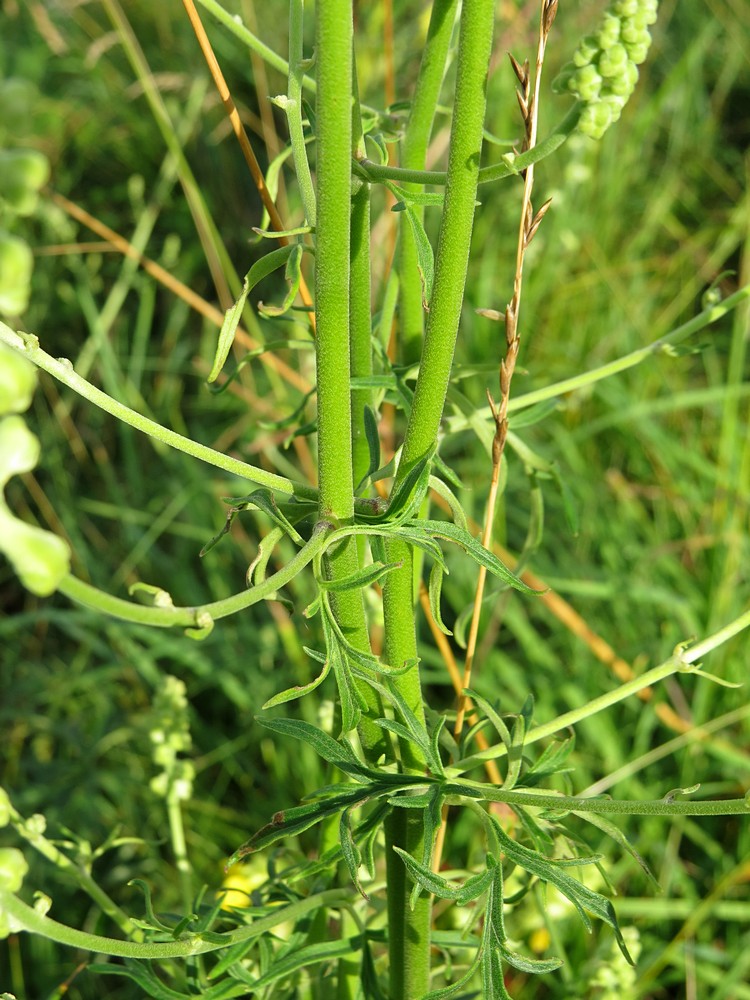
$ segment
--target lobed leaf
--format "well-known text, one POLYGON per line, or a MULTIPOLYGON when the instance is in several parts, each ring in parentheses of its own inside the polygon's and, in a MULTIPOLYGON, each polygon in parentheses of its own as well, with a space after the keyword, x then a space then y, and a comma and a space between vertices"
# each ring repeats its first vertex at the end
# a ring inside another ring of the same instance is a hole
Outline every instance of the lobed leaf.
MULTIPOLYGON (((570 862, 557 863, 515 842, 504 832, 494 816, 489 817, 503 851, 509 859, 522 868, 543 881, 551 883, 575 906, 587 930, 591 930, 590 912, 606 923, 613 929, 619 947, 623 955, 630 964, 634 964, 625 944, 612 903, 602 895, 590 889, 560 869, 565 866, 576 863, 575 859, 570 862)), ((580 859, 578 863, 592 863, 593 859, 580 859)))

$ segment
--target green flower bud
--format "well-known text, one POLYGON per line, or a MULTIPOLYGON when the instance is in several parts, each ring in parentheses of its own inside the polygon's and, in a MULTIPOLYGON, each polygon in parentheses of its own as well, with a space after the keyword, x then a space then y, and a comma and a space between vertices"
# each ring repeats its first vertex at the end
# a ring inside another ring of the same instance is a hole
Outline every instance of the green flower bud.
POLYGON ((633 64, 638 65, 642 64, 646 59, 650 45, 650 38, 645 44, 639 45, 633 45, 629 46, 629 54, 633 64))
POLYGON ((610 79, 615 78, 623 73, 628 63, 628 54, 624 46, 618 43, 601 53, 597 64, 600 74, 604 77, 610 79))
POLYGON ((35 210, 38 198, 38 191, 49 179, 49 162, 44 155, 35 150, 16 149, 0 151, 0 201, 7 208, 19 215, 29 215, 35 210))
POLYGON ((29 869, 25 858, 22 852, 16 848, 0 848, 0 889, 13 893, 17 892, 21 888, 23 880, 29 869))
POLYGON ((3 343, 0 343, 0 414, 24 412, 29 407, 36 384, 36 368, 30 361, 15 350, 3 343))
POLYGON ((569 64, 564 71, 564 82, 570 92, 577 96, 585 105, 578 123, 578 130, 591 137, 601 137, 609 124, 619 119, 624 106, 634 89, 638 79, 637 65, 645 60, 650 43, 649 24, 655 22, 659 0, 612 0, 597 33, 586 37, 580 44, 573 61, 575 72, 571 73, 569 64))
POLYGON ((608 95, 602 98, 602 106, 609 108, 610 118, 609 125, 613 124, 620 119, 625 102, 622 98, 616 95, 608 95))
POLYGON ((606 13, 604 17, 602 24, 596 37, 600 49, 605 50, 616 44, 619 40, 620 34, 620 18, 610 13, 606 13))
POLYGON ((602 82, 602 78, 594 64, 580 68, 575 75, 575 91, 581 100, 588 102, 595 102, 598 98, 601 90, 602 82))
POLYGON ((0 488, 1 490, 12 476, 28 472, 34 468, 39 460, 40 444, 37 438, 27 427, 22 417, 13 414, 0 420, 0 488))
POLYGON ((46 916, 50 909, 52 904, 52 900, 50 896, 38 890, 34 895, 34 900, 33 907, 36 912, 42 916, 46 916))
POLYGON ((633 45, 643 46, 643 44, 650 45, 650 35, 648 29, 645 25, 639 23, 636 18, 626 20, 623 26, 621 33, 621 40, 628 48, 633 45))
MULTIPOLYGON (((605 96, 616 96, 621 99, 623 103, 629 98, 633 91, 634 87, 630 73, 623 73, 620 75, 607 81, 608 86, 605 96)), ((626 69, 630 68, 632 64, 628 63, 626 69)))
POLYGON ((611 112, 609 106, 605 103, 601 102, 594 104, 589 104, 584 108, 579 121, 578 128, 583 134, 595 139, 598 139, 602 137, 611 123, 611 112))
POLYGON ((599 50, 599 45, 597 37, 593 35, 587 35, 581 42, 573 57, 573 64, 577 67, 582 67, 592 62, 596 56, 599 50))
POLYGON ((70 570, 70 548, 64 540, 53 533, 28 524, 14 517, 3 503, 0 507, 0 549, 11 563, 22 584, 30 591, 38 596, 45 597, 53 593, 70 570))
POLYGON ((9 825, 11 814, 11 805, 9 797, 4 788, 0 787, 0 828, 9 825))
POLYGON ((27 244, 23 240, 4 232, 0 232, 0 314, 13 315, 20 315, 27 309, 29 300, 31 277, 33 266, 33 256, 27 244))
POLYGON ((617 0, 612 5, 612 12, 619 17, 630 17, 638 11, 639 7, 639 0, 617 0))

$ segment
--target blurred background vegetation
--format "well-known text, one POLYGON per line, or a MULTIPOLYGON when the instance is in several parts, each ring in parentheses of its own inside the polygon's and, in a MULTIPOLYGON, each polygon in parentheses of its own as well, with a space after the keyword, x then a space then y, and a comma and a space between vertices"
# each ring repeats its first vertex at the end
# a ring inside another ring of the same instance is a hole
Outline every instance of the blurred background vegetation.
MULTIPOLYGON (((51 160, 52 181, 34 216, 18 226, 35 250, 34 292, 21 324, 108 393, 173 428, 295 478, 310 478, 313 442, 275 424, 299 407, 303 393, 256 359, 228 391, 216 396, 205 387, 216 327, 113 246, 71 203, 117 233, 218 309, 229 306, 240 275, 265 251, 250 229, 261 224, 261 207, 180 5, 128 1, 120 22, 114 0, 4 0, 0 77, 28 82, 0 112, 13 146, 39 149, 51 160), (149 108, 149 87, 164 105, 162 126, 149 108), (167 152, 164 130, 185 161, 167 152)), ((714 630, 746 608, 750 591, 747 312, 739 312, 702 333, 682 350, 563 398, 545 420, 517 432, 563 479, 579 522, 575 533, 553 480, 534 482, 511 453, 497 541, 519 552, 541 487, 545 530, 528 564, 581 617, 564 622, 544 602, 497 594, 486 611, 478 686, 511 711, 533 692, 538 722, 585 702, 617 683, 594 634, 637 671, 666 657, 678 641, 714 630)), ((40 602, 22 591, 5 564, 0 569, 0 781, 22 814, 44 813, 52 838, 95 847, 117 829, 132 839, 93 863, 95 876, 130 913, 140 914, 143 901, 127 880, 146 878, 162 911, 181 905, 163 805, 150 789, 149 711, 161 676, 174 673, 188 685, 197 780, 185 817, 197 885, 220 886, 224 859, 251 831, 325 781, 315 755, 265 736, 252 718, 271 694, 312 676, 304 647, 320 641, 301 611, 310 595, 302 578, 287 588, 296 610, 265 604, 219 624, 205 643, 100 618, 56 598, 40 602)), ((664 0, 649 61, 622 120, 600 143, 574 139, 538 168, 536 200, 555 199, 528 256, 517 394, 576 374, 647 344, 696 314, 714 281, 725 295, 748 280, 747 146, 750 135, 750 4, 745 0, 664 0)), ((198 604, 239 590, 267 523, 248 514, 203 561, 198 551, 225 521, 221 496, 247 493, 246 485, 152 443, 42 377, 30 419, 44 446, 41 467, 8 490, 13 509, 70 539, 76 574, 120 595, 137 579, 165 587, 178 604, 198 604)), ((733 820, 623 820, 623 826, 662 882, 660 898, 611 842, 589 838, 588 847, 603 851, 620 921, 640 933, 641 963, 621 997, 750 998, 749 824, 733 820)), ((571 787, 577 792, 623 768, 600 788, 619 797, 654 798, 701 780, 706 795, 742 795, 750 777, 750 724, 746 693, 683 677, 580 726, 571 787), (661 756, 655 749, 678 736, 679 725, 708 724, 720 718, 713 732, 661 756), (673 709, 672 729, 655 710, 659 702, 673 709)), ((458 389, 478 408, 495 386, 501 327, 473 310, 504 307, 511 293, 520 187, 511 179, 483 188, 457 358, 458 389)), ((520 973, 508 987, 522 997, 606 997, 598 969, 613 944, 606 930, 588 938, 568 912, 528 897, 514 924, 524 950, 551 949, 568 960, 562 972, 525 984, 520 973)), ((397 4, 391 62, 385 4, 356 4, 361 97, 375 108, 408 96, 417 70, 428 5, 407 0, 397 4)), ((26 998, 135 998, 132 985, 85 974, 87 959, 39 939, 15 937, 0 945, 1 988, 26 998)), ((286 144, 283 117, 267 101, 287 84, 206 15, 206 28, 264 167, 286 144)), ((507 50, 520 60, 534 53, 537 3, 500 1, 486 128, 509 145, 521 134, 507 50)), ((568 104, 547 86, 605 5, 560 4, 543 85, 542 136, 566 112, 568 104)), ((481 521, 491 463, 471 430, 446 436, 441 454, 461 477, 466 511, 481 521)), ((32 856, 31 882, 53 896, 52 916, 77 927, 112 932, 87 898, 32 856)), ((270 47, 284 54, 287 5, 279 0, 224 0, 270 47)), ((302 320, 247 320, 259 341, 308 341, 278 352, 310 382, 315 362, 302 320)), ((444 619, 453 623, 471 599, 474 567, 453 557, 444 593, 444 619)), ((378 310, 395 232, 394 215, 378 193, 374 296, 378 310)), ((453 692, 424 625, 423 667, 433 708, 450 708, 453 692)), ((747 639, 739 638, 713 653, 707 669, 733 681, 747 681, 747 639)), ((483 851, 475 825, 457 819, 448 863, 462 867, 483 851)), ((278 191, 282 215, 292 225, 302 218, 290 171, 278 191)), ((432 148, 440 164, 450 119, 447 105, 432 148)), ((260 287, 266 302, 283 297, 282 278, 260 287)), ((292 709, 315 721, 320 705, 308 699, 292 709)), ((428 231, 436 232, 438 213, 428 209, 428 231)), ((488 163, 504 150, 488 143, 488 163)))

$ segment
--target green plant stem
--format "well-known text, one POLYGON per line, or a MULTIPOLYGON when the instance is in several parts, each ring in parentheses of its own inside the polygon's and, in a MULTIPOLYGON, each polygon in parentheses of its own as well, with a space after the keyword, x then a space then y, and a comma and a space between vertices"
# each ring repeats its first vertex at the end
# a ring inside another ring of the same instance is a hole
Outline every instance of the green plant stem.
POLYGON ((266 471, 225 455, 164 427, 115 400, 76 373, 68 359, 55 359, 39 347, 37 338, 32 335, 19 335, 0 321, 0 340, 21 353, 40 368, 104 411, 160 442, 246 480, 271 489, 294 495, 301 499, 317 499, 317 492, 315 488, 266 471))
POLYGON ((271 598, 277 590, 287 584, 326 547, 330 523, 318 522, 309 541, 299 550, 291 560, 276 573, 254 586, 222 600, 195 607, 159 607, 142 605, 116 597, 98 589, 70 575, 65 577, 58 588, 61 593, 77 603, 101 612, 130 622, 158 627, 180 626, 194 628, 208 626, 212 621, 231 615, 265 599, 271 598))
MULTIPOLYGON (((539 162, 556 151, 573 133, 579 121, 583 106, 579 101, 571 109, 548 136, 531 149, 521 154, 508 153, 503 155, 500 162, 480 169, 478 179, 479 184, 491 183, 509 176, 518 175, 529 166, 539 162)), ((393 181, 403 186, 409 184, 442 186, 449 184, 450 172, 413 169, 376 164, 368 159, 354 164, 355 172, 375 183, 393 181)))
POLYGON ((393 847, 398 846, 417 858, 421 858, 424 844, 424 823, 422 817, 409 809, 394 809, 385 822, 389 968, 389 1000, 418 1000, 429 990, 430 964, 429 954, 432 906, 430 897, 421 893, 412 911, 409 902, 412 884, 407 875, 404 863, 393 847))
POLYGON ((317 193, 318 213, 315 278, 317 334, 318 449, 320 515, 345 524, 350 523, 354 513, 349 389, 350 368, 349 321, 351 175, 350 171, 352 71, 352 0, 329 0, 318 12, 316 18, 316 49, 318 84, 317 103, 317 193))
MULTIPOLYGON (((373 372, 372 349, 372 328, 370 226, 370 187, 368 183, 358 180, 353 183, 351 210, 351 267, 349 301, 350 305, 350 370, 352 379, 371 376, 373 372)), ((370 450, 366 435, 364 415, 365 407, 373 405, 373 395, 371 389, 352 389, 351 394, 352 446, 353 456, 353 484, 355 489, 366 474, 370 464, 370 450)), ((353 64, 352 152, 356 155, 364 152, 364 136, 359 106, 356 68, 353 64)))
POLYGON ((315 193, 308 160, 302 122, 303 50, 304 0, 290 0, 289 27, 289 51, 288 100, 285 107, 297 181, 304 209, 307 224, 314 228, 316 224, 316 206, 315 193))
MULTIPOLYGON (((508 407, 508 413, 522 410, 536 404, 591 385, 638 365, 648 358, 659 353, 670 354, 670 348, 679 344, 706 327, 718 321, 750 297, 750 284, 744 286, 721 302, 703 310, 693 318, 656 340, 630 353, 598 367, 533 391, 511 398, 508 407)), ((469 427, 470 423, 466 416, 450 416, 446 422, 450 431, 456 431, 469 427)), ((492 415, 488 406, 475 410, 471 418, 492 421, 492 415)))
MULTIPOLYGON (((317 206, 315 282, 316 300, 316 355, 317 365, 319 508, 320 516, 341 525, 352 525, 354 516, 352 433, 350 389, 350 240, 352 120, 353 16, 351 0, 331 0, 317 10, 316 24, 317 105, 317 206)), ((369 651, 369 638, 362 593, 356 590, 336 594, 332 603, 339 624, 353 646, 369 651)), ((339 546, 326 560, 327 573, 333 580, 355 572, 359 564, 356 542, 352 539, 339 546)), ((384 732, 365 717, 358 731, 366 757, 373 761, 388 747, 384 732)), ((358 686, 371 718, 382 714, 378 699, 370 687, 359 682, 358 686)))
MULTIPOLYGON (((485 107, 485 90, 494 22, 494 0, 464 0, 461 16, 456 90, 449 156, 446 195, 437 248, 435 274, 421 365, 394 490, 409 470, 434 448, 446 395, 463 296, 474 213, 485 107)), ((429 991, 431 900, 420 897, 413 912, 409 904, 409 887, 402 867, 392 859, 396 845, 409 852, 418 851, 423 825, 411 817, 392 817, 386 828, 388 888, 390 983, 391 1000, 415 1000, 429 991)), ((402 561, 402 568, 388 575, 384 587, 384 612, 387 660, 394 667, 417 655, 411 549, 399 540, 388 545, 388 561, 402 561)), ((410 671, 395 683, 418 718, 425 719, 418 672, 410 671)), ((414 751, 401 747, 407 765, 414 751)))
MULTIPOLYGON (((289 75, 289 62, 263 42, 239 19, 237 19, 216 0, 198 0, 199 4, 253 52, 261 58, 270 66, 274 68, 284 75, 289 75)), ((316 91, 316 82, 312 77, 302 75, 301 81, 304 87, 312 92, 316 91)))
POLYGON ((166 801, 167 811, 170 830, 170 839, 175 860, 175 864, 179 875, 182 903, 185 913, 189 913, 193 904, 193 875, 188 853, 185 833, 181 801, 174 786, 169 790, 166 801))
POLYGON ((79 885, 82 890, 87 893, 92 900, 120 929, 124 933, 138 941, 142 936, 142 931, 133 923, 129 917, 107 894, 82 865, 76 863, 65 854, 38 829, 36 823, 25 818, 10 804, 10 821, 14 829, 27 843, 79 885))
MULTIPOLYGON (((455 19, 457 0, 436 0, 432 8, 428 31, 401 151, 401 160, 403 168, 420 170, 424 169, 437 104, 445 72, 446 62, 455 19)), ((399 236, 398 259, 399 289, 399 344, 401 357, 407 363, 418 359, 421 350, 424 311, 415 240, 406 218, 402 216, 399 236)), ((421 224, 424 213, 423 207, 415 204, 414 211, 421 224)), ((417 185, 406 185, 407 190, 415 190, 417 185)))
MULTIPOLYGON (((750 609, 730 623, 700 642, 677 650, 668 659, 645 673, 594 699, 579 708, 571 710, 545 724, 530 729, 523 744, 530 745, 576 724, 677 673, 690 673, 699 677, 703 675, 700 665, 695 665, 697 660, 744 630, 750 627, 750 609)), ((501 745, 474 754, 460 762, 462 770, 496 757, 503 757, 506 753, 505 745, 501 745)), ((711 676, 703 674, 706 680, 711 680, 711 676)))
POLYGON ((27 931, 74 948, 105 955, 156 961, 216 952, 243 942, 251 941, 287 921, 295 922, 304 916, 326 906, 347 905, 351 900, 351 889, 328 890, 311 895, 301 901, 277 908, 269 916, 255 918, 251 925, 241 927, 225 934, 211 934, 211 940, 204 940, 200 934, 191 935, 169 943, 154 943, 118 940, 77 930, 41 914, 12 893, 0 889, 0 914, 7 914, 15 931, 27 931))
POLYGON ((454 111, 451 135, 445 201, 436 254, 434 284, 426 328, 423 354, 397 476, 397 482, 434 447, 443 410, 456 341, 465 285, 476 198, 486 98, 485 91, 494 19, 494 4, 489 0, 471 0, 462 7, 454 111))
POLYGON ((482 799, 520 806, 606 815, 669 816, 721 816, 750 814, 750 802, 746 797, 722 800, 694 801, 687 799, 672 800, 668 798, 655 800, 618 800, 607 798, 587 798, 549 793, 543 794, 512 790, 508 791, 476 782, 466 781, 465 786, 482 790, 482 799))

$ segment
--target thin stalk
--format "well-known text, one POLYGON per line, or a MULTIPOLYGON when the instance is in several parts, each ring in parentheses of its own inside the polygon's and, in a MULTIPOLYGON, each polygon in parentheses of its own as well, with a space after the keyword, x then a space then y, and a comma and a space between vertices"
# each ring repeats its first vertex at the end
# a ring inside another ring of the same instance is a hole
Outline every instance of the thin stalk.
POLYGON ((109 396, 77 374, 68 359, 56 359, 41 349, 35 336, 17 334, 4 324, 0 323, 0 340, 21 353, 39 367, 104 411, 160 442, 256 484, 307 499, 315 499, 318 493, 314 488, 268 472, 223 454, 167 428, 140 414, 109 396))
POLYGON ((424 349, 397 477, 397 483, 421 459, 430 452, 436 441, 449 380, 464 293, 475 207, 486 97, 485 90, 494 21, 494 5, 491 0, 468 0, 462 7, 453 123, 451 134, 445 201, 437 247, 433 290, 426 327, 424 349))
MULTIPOLYGON (((353 184, 351 211, 351 269, 349 298, 350 304, 350 340, 351 350, 350 369, 352 378, 370 376, 373 371, 372 348, 372 330, 370 226, 370 185, 357 179, 353 184)), ((352 445, 353 453, 353 483, 355 488, 369 470, 370 452, 365 429, 364 411, 366 406, 373 406, 373 390, 355 388, 351 393, 352 445)), ((354 157, 364 153, 365 143, 358 98, 356 67, 353 63, 352 149, 354 157)))
POLYGON ((529 808, 537 808, 570 812, 607 815, 660 816, 725 816, 750 814, 750 803, 746 797, 697 801, 687 799, 631 800, 619 800, 608 798, 587 798, 551 793, 538 795, 533 792, 493 789, 472 781, 464 781, 468 788, 485 790, 482 797, 487 801, 497 802, 529 808))
POLYGON ((69 574, 63 578, 58 587, 60 593, 79 604, 100 612, 132 623, 164 628, 178 626, 207 630, 213 622, 241 611, 263 600, 272 599, 279 588, 286 585, 318 555, 327 546, 330 523, 323 521, 317 524, 309 541, 285 564, 274 574, 260 583, 221 600, 203 605, 184 607, 170 605, 169 595, 162 591, 164 604, 160 606, 149 606, 122 599, 99 589, 69 574))
MULTIPOLYGON (((401 165, 408 169, 424 170, 428 147, 441 87, 444 78, 448 51, 454 27, 457 0, 437 0, 433 5, 428 31, 401 151, 401 165)), ((419 358, 423 333, 424 311, 415 240, 408 221, 404 217, 400 228, 397 264, 400 290, 399 317, 400 352, 403 360, 408 362, 419 358)), ((415 205, 413 209, 421 223, 424 213, 423 207, 415 205)), ((418 185, 406 184, 406 190, 418 190, 418 185)))
MULTIPOLYGON (((530 729, 523 743, 528 746, 585 720, 662 681, 675 674, 686 673, 709 680, 709 675, 703 675, 700 666, 693 666, 697 659, 717 648, 750 626, 750 608, 730 623, 700 642, 686 647, 679 646, 672 656, 647 672, 592 700, 580 707, 569 711, 544 724, 530 729)), ((462 761, 462 768, 475 766, 489 759, 497 759, 506 755, 506 747, 502 745, 492 748, 488 751, 481 751, 462 761)))
POLYGON ((316 207, 315 192, 310 171, 302 123, 302 85, 304 76, 303 69, 304 62, 303 53, 304 0, 290 0, 289 27, 289 64, 287 101, 283 105, 286 114, 297 182, 301 197, 307 224, 314 228, 316 224, 316 207))
MULTIPOLYGON (((577 102, 547 137, 532 149, 520 154, 507 153, 502 156, 500 162, 480 169, 478 183, 483 184, 490 183, 514 175, 519 175, 528 167, 541 161, 554 152, 573 134, 580 118, 584 104, 577 102)), ((410 183, 421 185, 433 185, 442 186, 448 184, 448 172, 435 170, 421 170, 377 164, 369 159, 354 164, 355 172, 375 183, 390 181, 403 185, 410 183)))
POLYGON ((322 907, 347 906, 351 900, 351 889, 332 889, 312 894, 297 902, 276 908, 270 915, 254 919, 251 925, 245 925, 227 933, 213 934, 209 941, 200 934, 190 934, 177 940, 164 943, 141 942, 133 940, 120 940, 77 930, 44 915, 7 890, 0 889, 0 913, 11 918, 15 929, 29 932, 70 947, 97 954, 160 961, 171 958, 187 957, 219 951, 240 943, 254 940, 289 920, 293 924, 308 914, 313 914, 322 907))
MULTIPOLYGON (((746 284, 723 301, 708 307, 695 316, 667 334, 636 350, 598 367, 514 398, 508 404, 508 413, 516 412, 536 404, 589 386, 634 367, 656 354, 673 354, 672 348, 706 327, 718 321, 750 297, 750 284, 746 284)), ((450 431, 456 431, 470 427, 468 420, 463 415, 459 417, 449 416, 447 423, 450 431)), ((490 406, 474 411, 473 418, 490 419, 492 415, 490 406)))
POLYGON ((171 843, 180 883, 182 902, 183 907, 186 913, 190 912, 193 901, 193 873, 187 848, 181 801, 177 790, 174 786, 169 789, 166 801, 171 843))
MULTIPOLYGON (((354 522, 353 464, 350 405, 350 221, 352 124, 353 16, 351 0, 330 0, 319 7, 316 19, 317 93, 317 210, 315 279, 317 326, 317 353, 319 508, 322 517, 344 526, 354 522)), ((336 594, 333 605, 339 623, 353 645, 369 650, 369 637, 361 591, 348 591, 336 594)), ((349 540, 327 559, 327 570, 332 578, 349 575, 358 568, 357 542, 349 540)), ((364 718, 359 732, 367 758, 376 759, 388 747, 384 731, 364 718)), ((377 698, 368 684, 359 686, 371 716, 382 714, 377 698)))
MULTIPOLYGON (((500 470, 508 429, 508 408, 511 384, 520 345, 518 326, 521 302, 524 263, 526 252, 549 204, 545 203, 535 217, 532 206, 532 196, 534 181, 534 166, 530 165, 525 172, 518 234, 513 293, 504 315, 506 346, 505 356, 500 365, 500 401, 498 405, 489 397, 495 428, 492 450, 492 471, 482 538, 484 548, 491 547, 500 477, 500 470)), ((536 143, 538 124, 538 109, 541 79, 546 46, 557 8, 557 0, 542 0, 533 94, 527 61, 522 67, 511 55, 511 61, 521 87, 517 94, 525 129, 524 150, 533 149, 536 143)), ((476 586, 464 667, 463 690, 470 688, 486 579, 486 569, 480 566, 476 586)), ((462 732, 466 707, 466 695, 461 693, 453 735, 458 739, 462 732)))
MULTIPOLYGON (((283 231, 286 227, 266 186, 264 175, 256 158, 241 119, 200 18, 192 0, 182 0, 198 42, 230 122, 233 131, 238 141, 247 165, 273 227, 277 231, 283 231)), ((300 298, 312 314, 312 301, 305 279, 301 276, 299 287, 300 298)), ((288 237, 278 236, 279 244, 285 245, 290 242, 288 237)))

